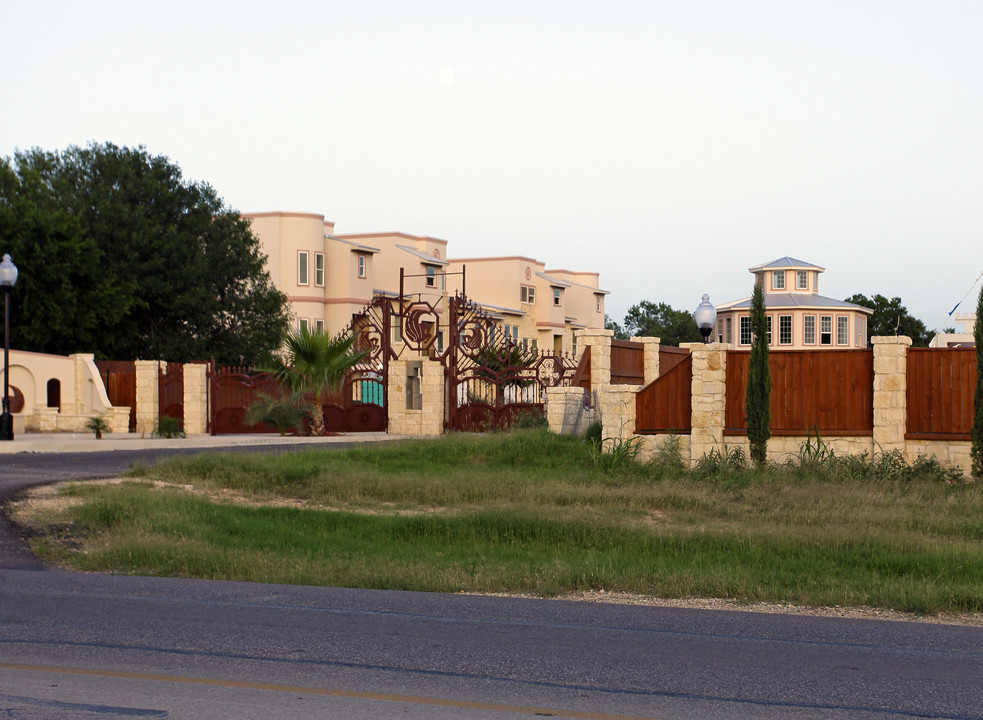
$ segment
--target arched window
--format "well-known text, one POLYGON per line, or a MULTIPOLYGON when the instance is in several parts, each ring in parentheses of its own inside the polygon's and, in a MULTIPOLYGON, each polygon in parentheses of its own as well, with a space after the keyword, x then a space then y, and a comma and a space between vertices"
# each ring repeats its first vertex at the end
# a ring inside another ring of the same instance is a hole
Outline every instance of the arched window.
POLYGON ((60 397, 61 389, 60 380, 52 378, 47 383, 47 399, 46 404, 49 408, 54 407, 60 409, 60 397))

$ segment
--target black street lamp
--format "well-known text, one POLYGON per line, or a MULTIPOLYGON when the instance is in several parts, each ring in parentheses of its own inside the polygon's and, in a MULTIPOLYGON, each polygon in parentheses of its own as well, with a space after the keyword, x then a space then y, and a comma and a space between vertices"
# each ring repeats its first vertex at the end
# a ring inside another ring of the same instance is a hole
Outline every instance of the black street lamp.
POLYGON ((716 312, 715 308, 709 301, 709 294, 704 294, 701 301, 694 314, 694 318, 705 343, 709 343, 709 338, 713 331, 716 318, 716 312))
POLYGON ((13 424, 13 417, 10 411, 9 382, 9 337, 10 333, 9 324, 10 293, 17 280, 18 272, 16 267, 11 261, 9 254, 4 254, 0 267, 0 286, 4 291, 5 296, 4 311, 4 392, 2 402, 2 414, 0 414, 0 441, 14 439, 13 424))

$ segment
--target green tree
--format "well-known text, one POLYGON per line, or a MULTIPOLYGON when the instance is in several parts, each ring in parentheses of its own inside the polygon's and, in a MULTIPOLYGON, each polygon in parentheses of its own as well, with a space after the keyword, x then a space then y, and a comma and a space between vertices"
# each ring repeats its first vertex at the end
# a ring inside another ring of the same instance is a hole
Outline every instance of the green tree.
POLYGON ((755 464, 759 466, 766 461, 767 443, 770 436, 770 397, 771 383, 769 362, 768 330, 763 291, 760 283, 755 283, 752 298, 750 313, 752 340, 746 399, 746 409, 748 420, 747 431, 750 449, 750 455, 755 464))
POLYGON ((629 338, 634 336, 659 337, 662 344, 678 346, 681 342, 702 342, 702 337, 696 325, 692 312, 685 310, 677 310, 665 303, 653 303, 649 301, 643 301, 629 308, 624 320, 623 327, 624 335, 629 338))
POLYGON ((885 336, 904 335, 912 338, 912 347, 927 347, 932 337, 923 322, 910 315, 899 297, 889 299, 877 293, 870 298, 862 294, 856 294, 845 301, 869 308, 873 311, 868 320, 867 331, 868 346, 871 336, 885 336))
POLYGON ((619 323, 613 320, 605 313, 605 329, 614 331, 614 339, 624 340, 628 340, 627 335, 619 323))
POLYGON ((976 314, 976 321, 974 327, 974 337, 976 349, 977 367, 977 382, 975 392, 975 414, 971 437, 972 475, 978 480, 983 480, 983 287, 981 287, 976 314))
MULTIPOLYGON (((56 349, 42 341, 20 347, 49 351, 92 351, 101 356, 119 359, 151 358, 182 362, 213 357, 227 364, 253 364, 278 345, 288 322, 287 299, 272 285, 259 244, 247 221, 226 206, 209 185, 184 181, 180 168, 163 156, 152 156, 143 148, 132 149, 107 143, 49 153, 38 149, 16 153, 6 164, 34 182, 48 195, 46 213, 37 220, 39 234, 50 233, 64 217, 76 227, 80 253, 65 255, 65 274, 95 273, 106 279, 95 302, 75 305, 80 313, 94 311, 90 345, 81 337, 73 347, 56 349)), ((54 261, 47 256, 19 265, 25 276, 48 273, 40 264, 54 261)), ((4 195, 0 200, 22 213, 23 199, 4 195)), ((37 326, 40 321, 30 316, 28 326, 37 326)), ((50 302, 65 305, 64 299, 52 298, 50 302)))
POLYGON ((357 336, 331 337, 320 331, 312 331, 304 325, 300 331, 287 334, 283 349, 285 356, 277 362, 276 372, 278 379, 298 397, 308 395, 312 396, 311 419, 311 430, 313 435, 323 435, 325 430, 323 411, 323 401, 327 395, 338 392, 343 386, 349 371, 364 357, 367 351, 352 350, 357 336))
POLYGON ((75 215, 63 205, 60 195, 53 186, 56 176, 52 162, 31 163, 24 155, 0 162, 0 250, 9 254, 20 271, 10 312, 11 347, 59 355, 97 349, 107 329, 114 327, 125 315, 131 302, 118 284, 114 273, 102 260, 102 252, 75 215))

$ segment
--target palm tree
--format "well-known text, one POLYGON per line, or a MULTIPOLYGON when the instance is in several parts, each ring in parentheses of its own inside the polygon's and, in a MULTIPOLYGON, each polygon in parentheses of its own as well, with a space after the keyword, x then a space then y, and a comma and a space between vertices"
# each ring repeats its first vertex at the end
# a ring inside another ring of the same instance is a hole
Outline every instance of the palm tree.
POLYGON ((367 351, 352 351, 356 339, 354 335, 333 337, 326 335, 321 331, 313 331, 302 325, 300 332, 291 332, 286 336, 284 350, 286 358, 276 370, 277 378, 295 393, 311 395, 313 400, 311 419, 311 430, 313 435, 323 435, 325 430, 322 403, 325 396, 338 391, 343 387, 349 371, 363 358, 367 351))

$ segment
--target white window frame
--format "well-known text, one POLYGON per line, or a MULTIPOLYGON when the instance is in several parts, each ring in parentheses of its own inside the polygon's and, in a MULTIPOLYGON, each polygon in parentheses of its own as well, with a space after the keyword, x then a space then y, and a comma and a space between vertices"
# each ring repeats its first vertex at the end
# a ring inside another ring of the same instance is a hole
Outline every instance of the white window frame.
POLYGON ((315 286, 324 287, 325 283, 325 257, 324 253, 316 252, 315 255, 315 286))
POLYGON ((849 316, 842 315, 838 315, 836 319, 836 335, 837 345, 842 346, 849 345, 850 337, 850 329, 849 316))
POLYGON ((310 328, 310 320, 307 318, 298 318, 298 328, 302 333, 306 327, 309 332, 310 328))
POLYGON ((596 312, 600 312, 599 313, 603 311, 602 299, 602 295, 597 295, 595 296, 596 302, 596 312))
POLYGON ((367 260, 366 255, 362 254, 358 254, 358 278, 366 278, 366 270, 367 260))
POLYGON ((772 273, 772 278, 773 282, 772 285, 773 289, 780 290, 786 289, 786 270, 774 270, 772 273))
POLYGON ((797 289, 802 290, 808 290, 808 275, 807 271, 803 270, 799 270, 797 273, 797 289))
POLYGON ((323 334, 325 330, 325 325, 323 319, 316 319, 314 324, 315 332, 319 334, 323 334))
POLYGON ((307 286, 310 284, 309 269, 309 252, 305 250, 298 251, 297 270, 297 284, 301 286, 307 286))
POLYGON ((751 325, 751 319, 749 315, 742 315, 739 319, 739 345, 744 346, 750 346, 751 344, 753 335, 751 325))
POLYGON ((773 346, 773 335, 772 328, 773 324, 772 319, 772 315, 768 314, 767 317, 767 342, 769 346, 773 346))
POLYGON ((536 287, 530 286, 522 285, 520 289, 520 299, 521 303, 531 304, 535 304, 536 300, 536 287))
POLYGON ((436 288, 436 268, 429 265, 425 267, 426 279, 426 287, 431 288, 436 288))
POLYGON ((833 346, 833 315, 821 315, 819 318, 819 344, 823 346, 833 346))
POLYGON ((817 324, 815 315, 805 315, 803 318, 803 345, 816 345, 816 336, 817 324))
POLYGON ((793 345, 793 315, 779 315, 779 345, 793 345))
POLYGON ((562 288, 554 288, 553 297, 553 306, 557 307, 561 306, 562 302, 562 288))

